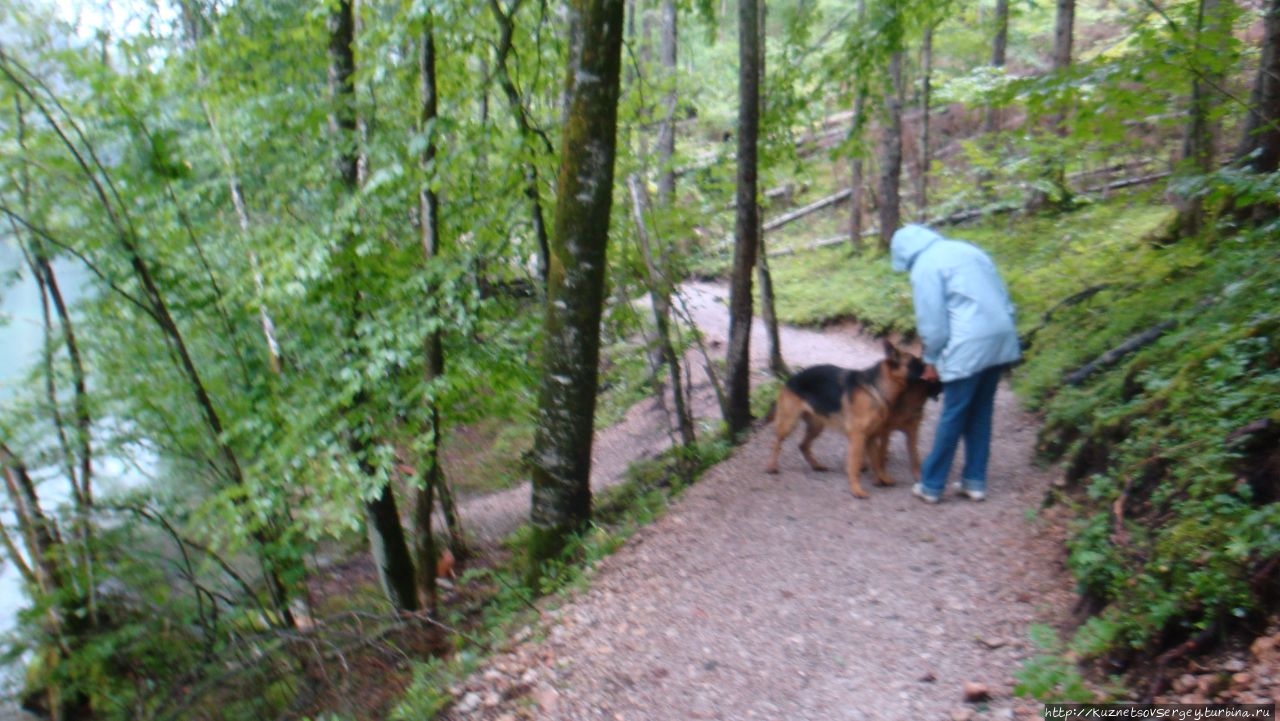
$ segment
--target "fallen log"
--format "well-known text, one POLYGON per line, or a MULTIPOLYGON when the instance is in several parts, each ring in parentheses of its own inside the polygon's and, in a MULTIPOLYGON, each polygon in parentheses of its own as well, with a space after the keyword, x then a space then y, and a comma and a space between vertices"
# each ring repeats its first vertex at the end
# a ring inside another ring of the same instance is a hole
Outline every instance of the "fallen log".
POLYGON ((1091 298, 1095 295, 1114 286, 1111 282, 1095 285, 1073 294, 1058 302, 1042 315, 1041 323, 1030 330, 1019 340, 1024 352, 1032 347, 1035 338, 1039 331, 1046 327, 1051 320, 1054 313, 1063 308, 1079 304, 1091 298))
POLYGON ((1143 332, 1129 337, 1119 345, 1109 350, 1093 361, 1067 375, 1063 381, 1067 386, 1078 386, 1095 373, 1113 366, 1126 356, 1155 341, 1178 324, 1171 320, 1162 322, 1143 332))
POLYGON ((763 224, 762 228, 763 232, 770 232, 815 212, 832 206, 849 198, 852 191, 846 188, 832 195, 827 196, 807 205, 777 217, 763 224))

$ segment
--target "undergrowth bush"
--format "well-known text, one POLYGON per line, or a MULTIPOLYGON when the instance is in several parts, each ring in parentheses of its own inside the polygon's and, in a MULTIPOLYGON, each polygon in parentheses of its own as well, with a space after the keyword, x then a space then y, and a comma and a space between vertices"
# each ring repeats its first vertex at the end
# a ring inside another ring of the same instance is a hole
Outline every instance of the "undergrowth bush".
MULTIPOLYGON (((1048 458, 1067 460, 1068 501, 1075 506, 1077 519, 1069 547, 1069 565, 1100 615, 1080 630, 1082 653, 1121 663, 1148 658, 1196 632, 1225 630, 1233 621, 1252 619, 1266 611, 1263 602, 1271 569, 1280 551, 1280 517, 1275 476, 1265 472, 1268 450, 1253 442, 1258 434, 1274 436, 1280 416, 1275 400, 1280 392, 1280 276, 1274 243, 1259 235, 1207 242, 1184 241, 1179 257, 1200 257, 1195 265, 1174 263, 1114 305, 1109 318, 1093 327, 1105 347, 1114 346, 1134 330, 1161 320, 1176 323, 1166 334, 1085 386, 1048 397, 1041 447, 1048 458), (1133 316, 1145 319, 1135 327, 1133 316)), ((1056 323, 1069 324, 1086 313, 1067 313, 1056 323)))

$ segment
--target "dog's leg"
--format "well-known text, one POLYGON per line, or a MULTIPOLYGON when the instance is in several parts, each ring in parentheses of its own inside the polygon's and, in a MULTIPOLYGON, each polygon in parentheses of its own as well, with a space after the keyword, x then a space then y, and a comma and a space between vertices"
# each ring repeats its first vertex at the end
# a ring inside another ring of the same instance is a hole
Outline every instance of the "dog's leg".
POLYGON ((804 457, 813 470, 821 472, 829 471, 828 467, 817 461, 811 452, 811 445, 823 431, 825 426, 821 420, 806 413, 804 418, 806 425, 806 431, 799 447, 804 457))
POLYGON ((767 473, 774 474, 778 473, 778 461, 783 443, 793 430, 800 414, 799 399, 784 390, 780 395, 776 405, 775 438, 771 454, 765 469, 767 473))
POLYGON ((911 474, 914 482, 919 482, 921 479, 921 463, 918 446, 918 422, 907 426, 904 430, 909 458, 911 474))
POLYGON ((869 495, 862 487, 860 483, 860 477, 867 441, 866 433, 860 429, 848 433, 848 447, 846 463, 846 469, 851 491, 854 496, 860 498, 865 498, 869 495))
POLYGON ((868 450, 872 471, 878 485, 883 486, 893 486, 896 482, 887 472, 887 456, 892 430, 886 429, 871 439, 871 445, 868 450))

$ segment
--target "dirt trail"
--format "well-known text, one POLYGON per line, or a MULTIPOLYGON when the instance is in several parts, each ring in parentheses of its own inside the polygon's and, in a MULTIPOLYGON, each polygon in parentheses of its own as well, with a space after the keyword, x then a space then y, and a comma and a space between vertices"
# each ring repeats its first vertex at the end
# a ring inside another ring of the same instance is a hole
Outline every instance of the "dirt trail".
MULTIPOLYGON (((529 629, 456 692, 450 719, 773 719, 777 720, 1017 718, 1035 713, 1031 704, 1011 697, 1012 675, 1030 653, 1026 627, 1037 619, 1058 617, 1071 598, 1055 535, 1032 517, 1051 478, 1031 464, 1036 425, 1004 387, 998 396, 988 501, 979 504, 951 497, 937 507, 912 498, 901 438, 894 438, 890 469, 899 485, 872 490, 868 501, 852 498, 841 470, 817 474, 806 467, 792 439, 783 453, 779 476, 763 474, 772 429, 760 426, 750 439, 675 502, 664 518, 639 532, 621 551, 601 563, 589 589, 562 601, 550 600, 540 628, 529 629), (985 683, 993 695, 988 703, 966 703, 962 696, 965 682, 985 683)), ((654 454, 667 443, 660 411, 644 402, 621 425, 597 434, 595 485, 609 484, 637 454, 654 454)), ((793 367, 828 362, 854 367, 869 365, 881 356, 878 344, 849 330, 821 332, 785 329, 783 355, 793 367)), ((527 486, 466 509, 472 528, 495 534, 527 514, 527 486)), ((689 308, 714 342, 728 325, 716 286, 691 286, 689 308)), ((815 443, 815 455, 842 470, 843 440, 827 433, 815 443)), ((921 446, 927 452, 939 404, 931 403, 921 446)), ((714 414, 714 402, 705 388, 699 406, 704 415, 714 414)), ((763 356, 764 338, 753 337, 752 350, 763 356)))

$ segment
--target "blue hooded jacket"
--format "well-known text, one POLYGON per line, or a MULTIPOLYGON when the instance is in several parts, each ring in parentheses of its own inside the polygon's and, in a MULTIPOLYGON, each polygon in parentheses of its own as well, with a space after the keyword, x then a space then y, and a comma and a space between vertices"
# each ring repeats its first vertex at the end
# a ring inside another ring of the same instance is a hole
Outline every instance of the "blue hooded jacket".
POLYGON ((1003 281, 989 256, 972 244, 946 238, 925 226, 910 224, 898 230, 892 238, 891 257, 893 270, 910 274, 918 333, 924 346, 923 361, 935 366, 942 381, 947 382, 969 377, 989 367, 1012 363, 1021 357, 1012 304, 1003 281))

